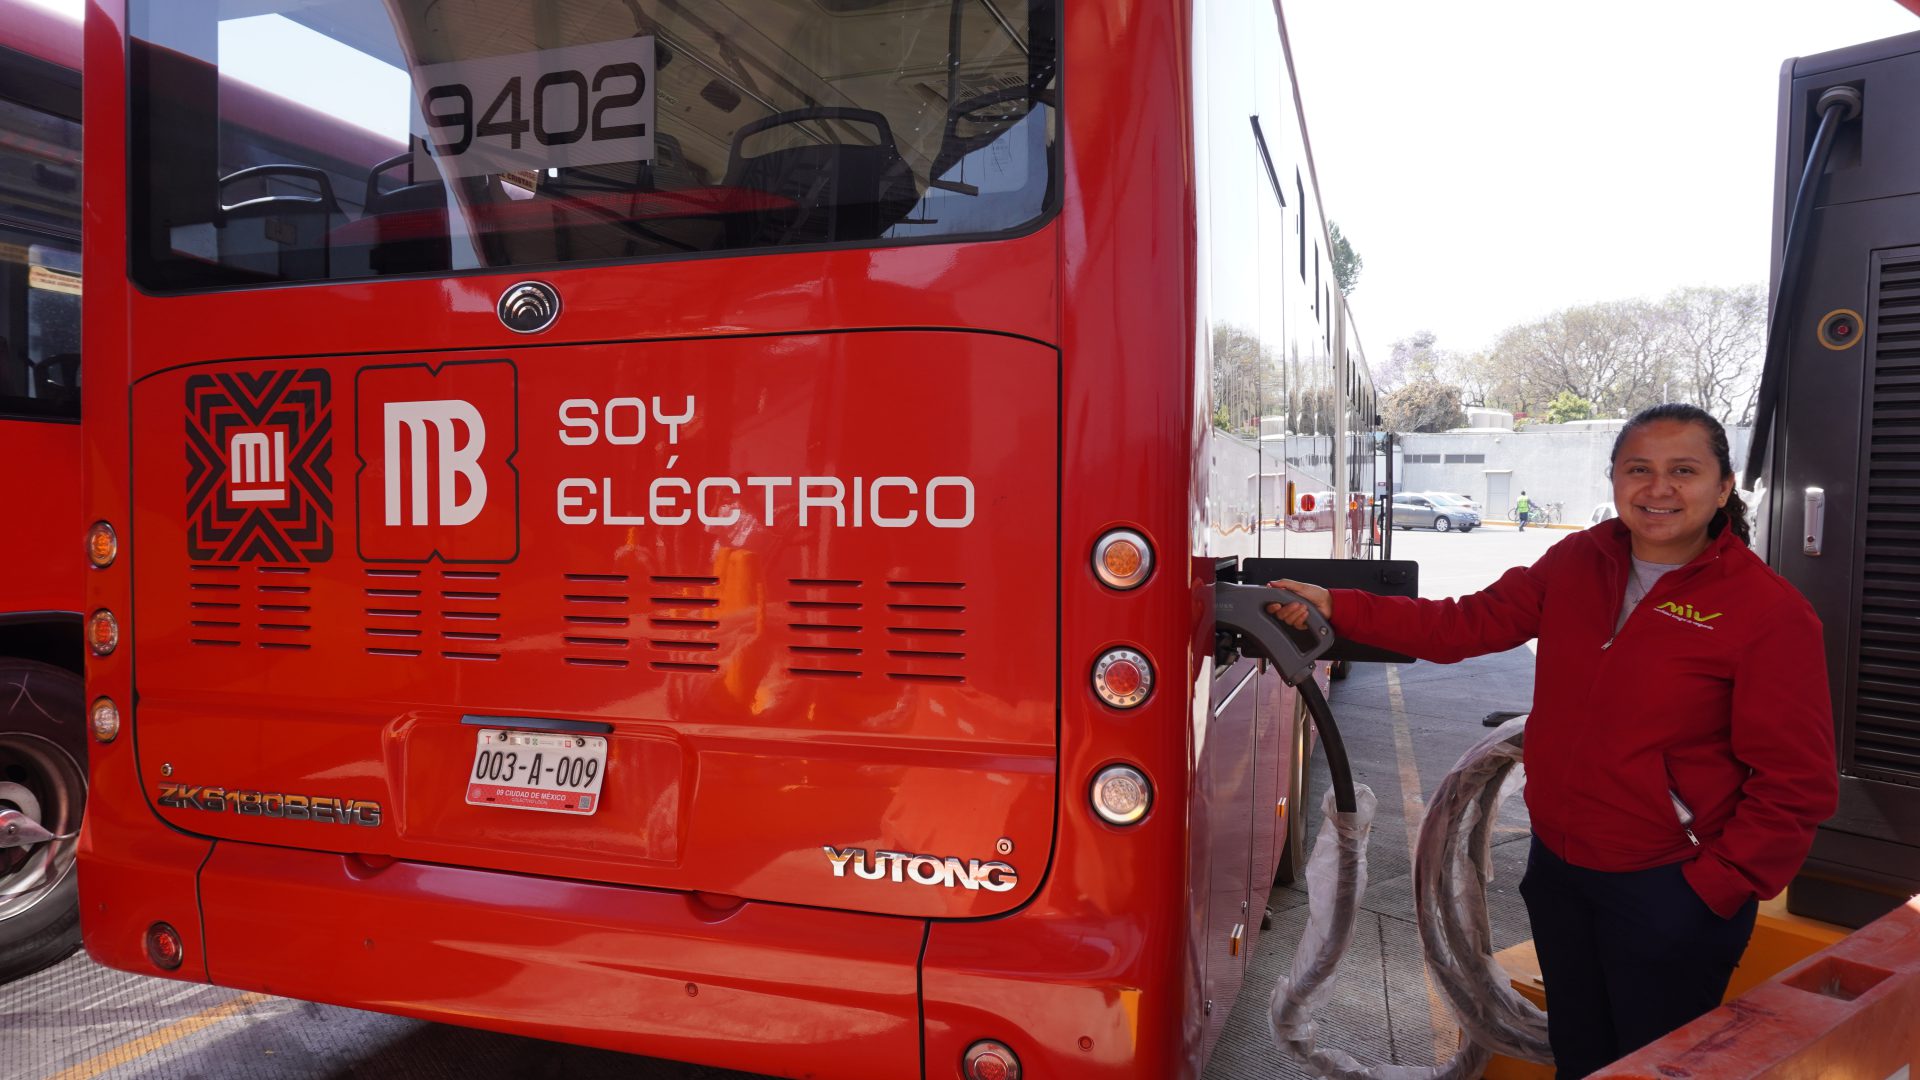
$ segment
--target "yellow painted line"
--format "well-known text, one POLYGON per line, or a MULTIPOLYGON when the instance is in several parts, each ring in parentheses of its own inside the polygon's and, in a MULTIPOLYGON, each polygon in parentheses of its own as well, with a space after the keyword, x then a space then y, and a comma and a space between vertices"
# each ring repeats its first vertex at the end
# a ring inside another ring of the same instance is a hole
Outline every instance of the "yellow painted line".
POLYGON ((129 1040, 54 1075, 50 1080, 92 1080, 115 1067, 135 1061, 162 1048, 216 1024, 258 1003, 268 1000, 268 995, 249 992, 230 999, 158 1030, 129 1040))
MULTIPOLYGON (((1389 700, 1393 719, 1393 728, 1410 867, 1418 860, 1418 836, 1426 809, 1396 667, 1389 664, 1386 669, 1389 700)), ((1423 961, 1422 971, 1428 999, 1435 1064, 1445 1064, 1456 1050, 1458 1030, 1456 1020, 1438 992, 1423 961)))

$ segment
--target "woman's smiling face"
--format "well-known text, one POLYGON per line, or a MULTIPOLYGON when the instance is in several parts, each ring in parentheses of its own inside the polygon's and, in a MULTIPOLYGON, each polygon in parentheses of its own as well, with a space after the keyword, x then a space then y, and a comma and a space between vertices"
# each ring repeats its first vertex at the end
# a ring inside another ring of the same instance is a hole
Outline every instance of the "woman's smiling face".
POLYGON ((1705 425, 1666 419, 1646 422, 1628 434, 1612 467, 1614 502, 1622 522, 1633 535, 1633 555, 1646 561, 1673 564, 1688 562, 1708 545, 1708 526, 1727 501, 1733 485, 1732 475, 1723 476, 1705 425))

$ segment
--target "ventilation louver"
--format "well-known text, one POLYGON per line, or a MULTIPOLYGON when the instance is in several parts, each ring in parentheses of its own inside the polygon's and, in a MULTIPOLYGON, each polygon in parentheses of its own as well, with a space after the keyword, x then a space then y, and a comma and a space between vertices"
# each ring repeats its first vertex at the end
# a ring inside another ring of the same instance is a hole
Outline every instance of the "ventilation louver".
POLYGON ((1876 267, 1869 399, 1865 430, 1863 543, 1859 602, 1855 607, 1858 664, 1855 682, 1849 689, 1852 722, 1843 768, 1848 774, 1920 787, 1920 252, 1909 251, 1885 255, 1876 267))

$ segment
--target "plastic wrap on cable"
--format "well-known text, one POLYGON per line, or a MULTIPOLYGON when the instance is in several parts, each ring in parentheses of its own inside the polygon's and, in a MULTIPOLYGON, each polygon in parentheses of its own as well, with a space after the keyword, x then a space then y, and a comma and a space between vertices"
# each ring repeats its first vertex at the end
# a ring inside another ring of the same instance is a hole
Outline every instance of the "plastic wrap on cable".
POLYGON ((1508 721, 1466 752, 1437 788, 1426 809, 1415 857, 1415 896, 1420 932, 1430 975, 1473 1040, 1503 1055, 1550 1065, 1545 1014, 1511 988, 1510 981, 1493 957, 1486 901, 1486 883, 1491 880, 1490 837, 1502 802, 1523 785, 1522 744, 1525 717, 1508 721))
POLYGON ((1278 981, 1270 999, 1270 1025, 1278 1048, 1317 1076, 1346 1080, 1463 1080, 1480 1075, 1491 1055, 1465 1037, 1452 1060, 1437 1066, 1364 1065, 1345 1052, 1316 1046, 1316 1016, 1333 992, 1333 975, 1350 942, 1366 882, 1366 848, 1377 800, 1368 786, 1355 785, 1355 812, 1337 812, 1332 791, 1323 802, 1323 820, 1305 871, 1309 896, 1309 917, 1288 976, 1278 981))

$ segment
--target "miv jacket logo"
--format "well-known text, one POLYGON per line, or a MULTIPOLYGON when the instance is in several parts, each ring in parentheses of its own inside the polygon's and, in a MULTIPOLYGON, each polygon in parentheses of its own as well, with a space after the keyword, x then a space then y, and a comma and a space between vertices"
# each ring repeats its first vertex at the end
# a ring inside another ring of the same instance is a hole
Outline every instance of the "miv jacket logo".
POLYGON ((1703 626, 1720 617, 1724 612, 1705 613, 1688 604, 1667 601, 1657 606, 1657 610, 1691 622, 1697 625, 1703 626))
POLYGON ((492 360, 369 367, 356 377, 358 535, 361 558, 370 561, 508 562, 518 557, 519 481, 513 459, 517 449, 517 372, 509 360, 492 360))

